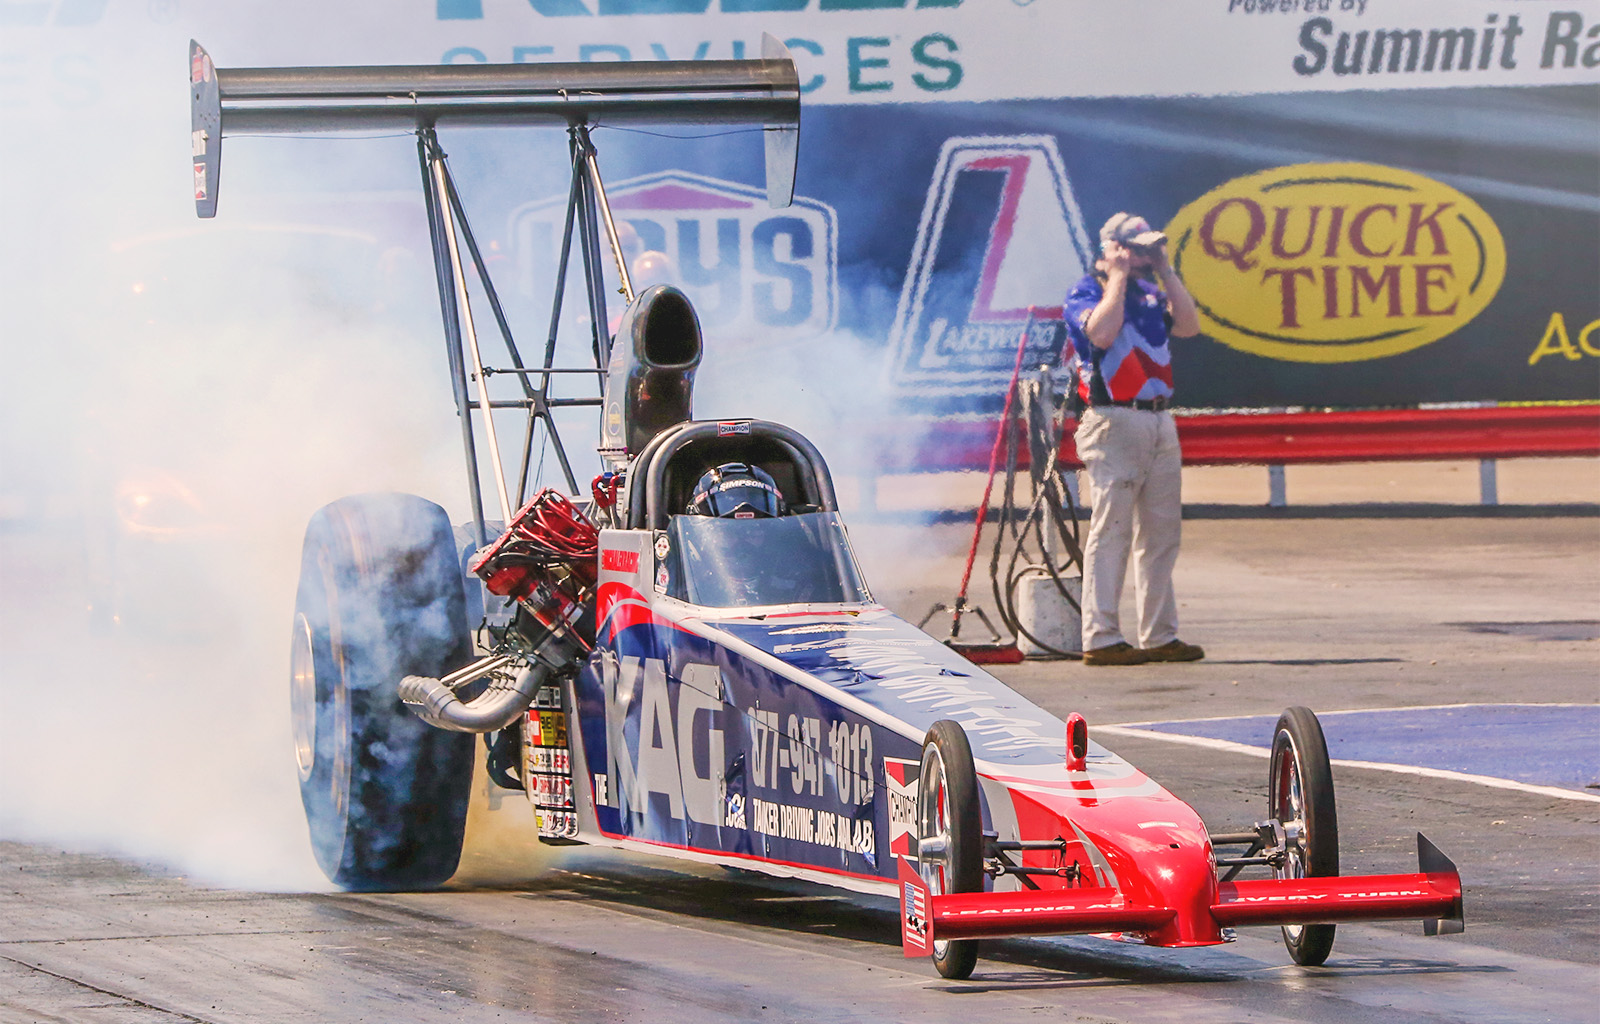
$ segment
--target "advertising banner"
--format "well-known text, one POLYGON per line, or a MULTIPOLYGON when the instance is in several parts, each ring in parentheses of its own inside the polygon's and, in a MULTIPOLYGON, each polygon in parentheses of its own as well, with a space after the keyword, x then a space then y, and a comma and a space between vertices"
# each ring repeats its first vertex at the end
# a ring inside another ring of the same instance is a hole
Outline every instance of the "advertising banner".
MULTIPOLYGON (((1061 294, 1093 267, 1099 223, 1125 209, 1166 228, 1173 258, 1202 308, 1203 336, 1176 347, 1178 403, 1192 407, 1385 407, 1437 403, 1593 399, 1600 394, 1600 6, 1579 4, 1394 0, 1224 0, 1106 5, 1025 0, 531 0, 542 39, 535 45, 527 12, 485 0, 438 0, 443 61, 669 59, 748 56, 763 29, 780 34, 800 64, 805 100, 798 230, 773 211, 709 213, 702 194, 629 191, 649 212, 622 216, 663 244, 659 251, 714 324, 754 351, 836 329, 879 355, 885 384, 906 411, 982 410, 997 406, 1026 325, 1028 364, 1052 361, 1061 343, 1061 294)), ((752 155, 728 153, 699 185, 732 193, 760 182, 752 155)), ((633 144, 622 162, 649 159, 633 144)))
MULTIPOLYGON (((225 67, 754 58, 766 32, 786 44, 800 71, 803 105, 797 203, 780 211, 764 205, 760 132, 594 130, 635 282, 675 281, 694 298, 717 356, 738 368, 796 367, 810 373, 847 351, 855 363, 831 379, 916 413, 997 409, 1025 328, 1027 362, 1051 362, 1062 344, 1061 296, 1095 264, 1098 226, 1119 210, 1140 213, 1169 234, 1171 255, 1201 307, 1203 335, 1174 346, 1177 404, 1193 408, 1414 406, 1418 404, 1596 399, 1600 390, 1600 3, 1553 0, 824 0, 427 0, 382 12, 290 3, 193 12, 165 2, 141 8, 95 0, 0 3, 14 74, 1 86, 7 124, 73 131, 48 143, 44 163, 82 138, 116 137, 169 103, 174 120, 184 115, 178 65, 192 35, 225 67)), ((544 331, 567 184, 565 138, 551 129, 538 146, 503 131, 443 134, 496 270, 515 280, 513 321, 544 331)), ((296 151, 291 174, 269 175, 254 154, 296 142, 232 141, 219 209, 278 188, 324 192, 317 210, 375 208, 335 198, 371 191, 392 198, 418 186, 406 143, 296 151)), ((109 203, 115 162, 73 163, 108 178, 76 194, 109 203)), ((35 205, 15 211, 28 224, 43 217, 35 205)), ((426 238, 407 241, 425 266, 426 238)))

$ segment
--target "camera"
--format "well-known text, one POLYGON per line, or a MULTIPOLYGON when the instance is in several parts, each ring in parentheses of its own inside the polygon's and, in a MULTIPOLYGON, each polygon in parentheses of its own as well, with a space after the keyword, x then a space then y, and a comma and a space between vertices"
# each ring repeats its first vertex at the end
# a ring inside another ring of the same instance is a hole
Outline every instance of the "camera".
POLYGON ((1134 255, 1149 259, 1157 259, 1158 251, 1167 241, 1167 237, 1162 233, 1151 230, 1141 234, 1142 242, 1131 239, 1115 242, 1108 240, 1102 243, 1102 251, 1109 252, 1114 244, 1119 245, 1134 255))
POLYGON ((1132 241, 1126 243, 1126 247, 1134 254, 1152 259, 1156 257, 1159 251, 1168 240, 1164 234, 1152 232, 1156 237, 1145 241, 1141 243, 1132 241))

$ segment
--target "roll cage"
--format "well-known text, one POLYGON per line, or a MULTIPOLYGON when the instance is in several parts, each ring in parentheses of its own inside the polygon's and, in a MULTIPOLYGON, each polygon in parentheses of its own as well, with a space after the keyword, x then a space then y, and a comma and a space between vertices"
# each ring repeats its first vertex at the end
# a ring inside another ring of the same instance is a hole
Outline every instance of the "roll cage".
POLYGON ((657 434, 634 459, 628 489, 624 527, 634 529, 666 530, 670 516, 684 512, 696 483, 707 470, 727 462, 743 462, 760 467, 771 475, 791 507, 803 506, 815 511, 837 512, 837 499, 827 465, 814 445, 799 433, 780 424, 758 420, 692 421, 678 424, 657 434))

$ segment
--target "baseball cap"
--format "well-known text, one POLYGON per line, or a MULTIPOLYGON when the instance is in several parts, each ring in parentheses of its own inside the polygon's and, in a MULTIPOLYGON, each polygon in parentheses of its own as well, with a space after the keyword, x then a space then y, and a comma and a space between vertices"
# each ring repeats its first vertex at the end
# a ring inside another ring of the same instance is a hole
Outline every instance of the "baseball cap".
POLYGON ((1124 246, 1150 246, 1165 241, 1166 237, 1162 232, 1154 230, 1143 217, 1125 212, 1119 212, 1111 217, 1100 230, 1100 239, 1102 244, 1114 241, 1124 246))

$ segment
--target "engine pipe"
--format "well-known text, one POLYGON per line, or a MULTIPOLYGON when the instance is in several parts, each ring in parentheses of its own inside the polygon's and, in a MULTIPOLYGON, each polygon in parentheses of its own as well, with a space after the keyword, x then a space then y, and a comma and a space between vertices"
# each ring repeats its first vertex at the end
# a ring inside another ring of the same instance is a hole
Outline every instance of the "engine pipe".
POLYGON ((506 728, 526 710, 551 671, 550 666, 537 662, 524 668, 509 682, 498 670, 512 663, 512 657, 501 656, 487 659, 444 679, 407 675, 400 683, 399 694, 407 709, 432 726, 449 731, 475 733, 486 733, 506 728), (451 689, 490 673, 491 685, 476 697, 464 703, 451 689), (470 671, 473 675, 458 679, 470 671))

